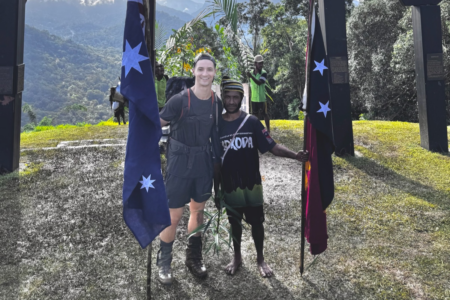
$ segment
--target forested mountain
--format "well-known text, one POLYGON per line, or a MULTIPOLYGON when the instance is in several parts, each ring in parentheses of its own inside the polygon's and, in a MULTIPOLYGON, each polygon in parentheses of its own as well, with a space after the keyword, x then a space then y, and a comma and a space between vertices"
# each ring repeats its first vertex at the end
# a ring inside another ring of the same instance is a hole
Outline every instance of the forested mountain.
POLYGON ((191 20, 192 19, 192 15, 178 10, 174 8, 166 7, 168 6, 161 5, 158 3, 156 3, 157 16, 159 12, 164 12, 169 15, 172 16, 176 17, 180 19, 185 22, 187 22, 191 20))
POLYGON ((158 0, 158 3, 167 7, 170 7, 186 13, 192 14, 202 7, 204 5, 201 3, 189 0, 158 0))
MULTIPOLYGON (((26 24, 42 30, 46 30, 50 33, 66 39, 70 39, 78 43, 95 47, 110 47, 114 48, 119 52, 121 51, 126 8, 126 1, 121 0, 117 0, 113 3, 109 3, 92 6, 87 6, 74 2, 43 2, 40 0, 28 0, 26 8, 26 24)), ((178 29, 186 22, 193 18, 189 15, 170 8, 166 8, 161 5, 157 5, 156 18, 159 24, 165 28, 168 35, 173 31, 170 29, 178 29)))
MULTIPOLYGON (((31 104, 35 111, 38 121, 45 116, 53 117, 55 124, 65 123, 88 122, 95 123, 111 116, 108 99, 109 87, 116 84, 120 74, 124 24, 126 9, 126 0, 106 1, 100 5, 80 5, 80 1, 54 1, 28 0, 26 8, 25 53, 25 88, 23 96, 24 103, 31 104), (67 108, 74 105, 84 105, 88 111, 74 111, 67 108)), ((192 18, 190 15, 161 5, 157 5, 156 17, 159 24, 165 28, 168 35, 172 33, 172 29, 177 29, 192 18)), ((28 122, 28 115, 23 115, 22 120, 22 125, 28 122)))
MULTIPOLYGON (((66 40, 29 26, 25 27, 25 89, 23 93, 23 101, 30 104, 34 107, 38 120, 45 116, 55 118, 54 123, 96 122, 110 117, 111 113, 107 99, 109 87, 117 83, 121 65, 121 56, 109 51, 80 45, 70 40, 66 40), (83 105, 88 108, 87 112, 66 110, 69 106, 75 104, 83 105)), ((28 122, 28 118, 25 114, 22 119, 22 125, 28 122)))

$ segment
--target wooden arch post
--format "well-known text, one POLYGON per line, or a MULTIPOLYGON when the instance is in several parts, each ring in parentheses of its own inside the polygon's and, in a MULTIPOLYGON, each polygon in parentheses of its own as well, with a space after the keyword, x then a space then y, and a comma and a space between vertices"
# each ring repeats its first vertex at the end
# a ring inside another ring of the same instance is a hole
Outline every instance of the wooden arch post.
POLYGON ((25 5, 27 0, 0 0, 0 102, 0 174, 4 171, 11 172, 19 168, 20 148, 21 115, 22 105, 22 92, 24 88, 24 66, 23 62, 24 52, 25 5))
POLYGON ((449 152, 448 143, 446 119, 445 94, 445 74, 443 60, 441 11, 438 5, 442 0, 399 0, 404 6, 412 6, 412 14, 416 71, 416 81, 420 128, 421 146, 427 150, 441 152, 449 152))
POLYGON ((335 154, 339 156, 348 155, 354 156, 354 145, 351 112, 350 92, 348 63, 345 0, 319 0, 319 15, 326 52, 328 59, 327 64, 330 70, 330 102, 332 106, 333 141, 335 145, 335 154))

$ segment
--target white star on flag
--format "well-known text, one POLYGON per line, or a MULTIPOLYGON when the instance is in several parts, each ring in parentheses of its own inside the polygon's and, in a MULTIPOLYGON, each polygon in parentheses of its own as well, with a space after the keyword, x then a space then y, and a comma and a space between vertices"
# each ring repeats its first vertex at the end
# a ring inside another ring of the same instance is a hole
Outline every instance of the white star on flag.
POLYGON ((323 77, 323 70, 328 69, 324 64, 324 58, 320 63, 316 61, 314 61, 316 65, 316 68, 312 71, 320 71, 320 72, 323 77))
POLYGON ((319 113, 321 112, 324 113, 325 118, 326 118, 327 114, 328 111, 332 111, 331 110, 328 106, 329 104, 329 100, 326 104, 322 104, 319 100, 319 103, 321 107, 321 109, 316 112, 319 113))
POLYGON ((139 62, 148 59, 148 57, 140 55, 139 53, 142 43, 142 42, 134 48, 131 48, 131 47, 127 40, 126 41, 126 48, 124 53, 123 51, 122 66, 125 66, 125 78, 128 74, 132 67, 133 68, 142 74, 142 71, 139 62))
POLYGON ((148 193, 148 189, 151 188, 155 189, 155 187, 151 184, 156 180, 151 180, 151 174, 150 174, 147 179, 146 177, 142 175, 143 179, 143 180, 139 182, 143 185, 142 186, 141 189, 145 188, 148 193))

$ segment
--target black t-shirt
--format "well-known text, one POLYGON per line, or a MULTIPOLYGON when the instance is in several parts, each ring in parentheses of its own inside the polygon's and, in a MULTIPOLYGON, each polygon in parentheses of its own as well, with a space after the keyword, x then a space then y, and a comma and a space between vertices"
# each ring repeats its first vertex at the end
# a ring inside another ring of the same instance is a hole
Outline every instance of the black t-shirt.
MULTIPOLYGON (((220 162, 220 146, 218 138, 218 133, 216 129, 216 106, 210 97, 208 100, 199 100, 191 89, 190 94, 190 107, 188 110, 188 98, 187 89, 169 99, 160 114, 160 118, 171 123, 171 138, 172 138, 188 146, 192 147, 208 145, 211 138, 213 153, 216 162, 220 162)), ((217 109, 219 120, 221 120, 222 104, 220 98, 217 97, 217 109)))
MULTIPOLYGON (((236 135, 234 141, 225 156, 221 170, 222 174, 222 183, 226 193, 230 193, 238 188, 252 190, 255 184, 261 186, 261 177, 259 169, 259 158, 258 151, 264 153, 271 150, 276 144, 274 140, 269 135, 267 131, 258 119, 254 116, 250 116, 246 122, 236 135)), ((230 122, 223 120, 220 127, 219 135, 223 153, 226 150, 238 128, 248 113, 242 112, 236 120, 230 122)))

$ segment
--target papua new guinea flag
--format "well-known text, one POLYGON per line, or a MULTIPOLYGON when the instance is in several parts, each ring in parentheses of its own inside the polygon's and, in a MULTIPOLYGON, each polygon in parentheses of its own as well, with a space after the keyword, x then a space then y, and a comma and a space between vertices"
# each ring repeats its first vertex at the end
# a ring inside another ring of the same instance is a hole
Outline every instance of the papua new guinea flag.
POLYGON ((143 5, 142 0, 128 0, 124 34, 121 76, 121 94, 129 100, 129 130, 126 149, 123 194, 123 215, 125 222, 135 236, 142 248, 146 247, 162 230, 171 224, 167 198, 161 170, 161 163, 158 143, 162 134, 152 69, 145 41, 142 24, 143 16, 143 5))
POLYGON ((329 77, 327 63, 327 59, 320 24, 318 18, 314 13, 312 24, 312 32, 314 32, 313 41, 311 49, 311 63, 308 70, 310 75, 309 86, 309 94, 307 108, 307 117, 305 124, 307 132, 306 141, 306 148, 310 154, 310 159, 306 166, 306 191, 307 195, 305 235, 310 245, 311 254, 316 255, 321 253, 327 249, 327 232, 326 215, 325 211, 333 199, 334 195, 334 185, 332 160, 331 156, 334 150, 332 133, 331 110, 329 91, 329 77))

